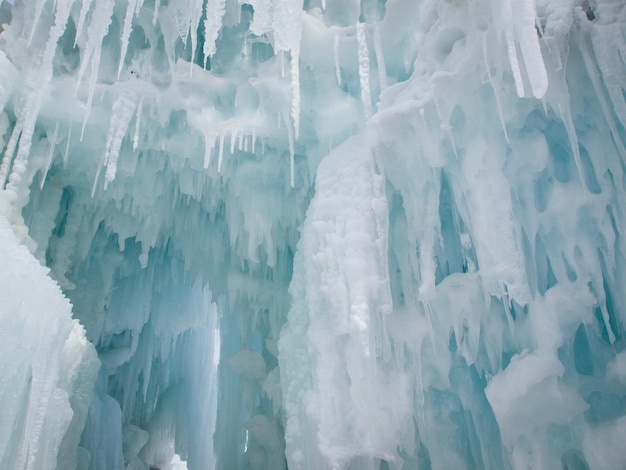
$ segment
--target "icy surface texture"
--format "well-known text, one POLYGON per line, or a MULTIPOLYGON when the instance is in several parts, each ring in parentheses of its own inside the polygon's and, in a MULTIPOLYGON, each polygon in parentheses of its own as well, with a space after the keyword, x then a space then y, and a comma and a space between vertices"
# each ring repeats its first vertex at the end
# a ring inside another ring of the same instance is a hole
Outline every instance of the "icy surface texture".
POLYGON ((0 358, 3 374, 0 392, 19 402, 10 411, 20 425, 0 427, 4 456, 20 468, 73 468, 308 469, 621 469, 626 459, 626 271, 624 235, 626 202, 626 6, 622 0, 229 0, 25 0, 0 6, 0 135, 0 206, 3 273, 26 272, 27 278, 10 275, 0 287, 3 299, 46 302, 46 315, 59 311, 68 326, 16 314, 20 302, 3 309, 2 342, 43 337, 44 359, 14 348, 0 358), (56 309, 61 293, 34 295, 34 287, 54 286, 33 255, 61 287, 100 360, 100 369, 66 303, 56 309), (43 369, 41 399, 64 405, 35 404, 24 387, 35 387, 36 366, 43 369))
POLYGON ((22 469, 76 468, 79 450, 78 446, 91 401, 99 364, 94 347, 86 340, 84 330, 71 316, 71 306, 56 283, 49 277, 47 271, 17 239, 11 229, 4 214, 0 213, 0 325, 2 340, 0 344, 0 404, 0 467, 22 469))

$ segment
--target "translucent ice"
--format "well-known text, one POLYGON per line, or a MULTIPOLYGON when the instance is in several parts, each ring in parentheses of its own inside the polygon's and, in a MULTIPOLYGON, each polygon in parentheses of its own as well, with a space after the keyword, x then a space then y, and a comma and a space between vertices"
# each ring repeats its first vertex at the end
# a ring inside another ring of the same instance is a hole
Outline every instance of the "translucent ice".
POLYGON ((403 469, 618 469, 624 466, 623 442, 626 437, 626 221, 626 5, 623 0, 155 0, 26 0, 0 3, 0 400, 0 469, 307 469, 366 470, 403 469))

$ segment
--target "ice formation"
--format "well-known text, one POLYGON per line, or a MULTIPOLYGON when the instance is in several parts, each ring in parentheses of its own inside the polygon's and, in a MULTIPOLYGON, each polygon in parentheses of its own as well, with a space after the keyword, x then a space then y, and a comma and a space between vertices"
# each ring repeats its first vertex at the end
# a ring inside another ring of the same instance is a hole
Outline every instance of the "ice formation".
POLYGON ((626 460, 626 220, 626 4, 621 0, 22 0, 0 5, 0 469, 196 469, 311 470, 458 469, 622 469, 626 460))

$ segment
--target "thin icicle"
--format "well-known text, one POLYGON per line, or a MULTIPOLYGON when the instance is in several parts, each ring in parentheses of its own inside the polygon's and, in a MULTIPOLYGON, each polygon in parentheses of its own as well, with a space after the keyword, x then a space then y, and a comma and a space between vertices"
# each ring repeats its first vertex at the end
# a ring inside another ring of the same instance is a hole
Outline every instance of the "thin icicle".
POLYGON ((619 45, 624 43, 624 39, 621 25, 617 24, 611 24, 607 25, 595 25, 591 29, 591 42, 604 85, 612 102, 614 111, 622 126, 626 128, 626 101, 624 98, 624 91, 626 91, 626 81, 625 64, 620 54, 619 48, 611 45, 614 44, 619 45))
POLYGON ((99 179, 99 176, 101 172, 103 165, 102 166, 102 161, 100 161, 97 167, 96 172, 92 186, 91 193, 90 192, 91 198, 94 198, 95 192, 97 188, 97 183, 99 179))
POLYGON ((53 70, 53 62, 56 51, 58 41, 65 31, 70 14, 71 7, 73 3, 72 1, 58 3, 55 13, 55 21, 50 31, 49 37, 45 47, 40 71, 41 73, 41 77, 45 83, 49 82, 52 78, 53 70))
POLYGON ((365 25, 359 22, 356 26, 356 32, 358 47, 358 55, 359 73, 361 93, 360 92, 361 101, 363 105, 365 118, 369 119, 372 114, 371 95, 369 81, 370 68, 369 57, 369 52, 367 44, 365 29, 365 25))
POLYGON ((380 29, 380 23, 376 23, 374 26, 374 47, 378 70, 380 89, 381 91, 387 88, 387 79, 386 66, 385 62, 381 36, 380 29))
POLYGON ((137 0, 129 0, 126 11, 121 39, 121 51, 119 63, 117 77, 120 78, 121 73, 124 63, 128 47, 129 40, 132 29, 132 21, 133 17, 136 13, 137 5, 140 2, 137 0))
POLYGON ((525 69, 534 97, 540 99, 545 95, 548 85, 548 78, 540 47, 535 25, 536 13, 534 0, 521 0, 514 3, 513 12, 513 21, 515 33, 524 63, 525 69))
POLYGON ((133 141, 133 152, 138 148, 140 128, 141 126, 141 121, 143 109, 143 103, 144 97, 142 95, 137 106, 137 109, 135 121, 135 127, 133 141))
POLYGON ((88 29, 88 38, 83 57, 87 59, 82 61, 79 70, 77 80, 77 93, 85 73, 88 67, 91 68, 88 97, 85 115, 81 132, 81 140, 82 140, 87 121, 89 116, 94 93, 97 80, 102 48, 102 42, 108 31, 112 18, 113 10, 115 2, 112 0, 104 0, 97 2, 88 29))
POLYGON ((47 176, 53 160, 54 154, 58 140, 59 128, 59 122, 57 119, 55 126, 53 134, 49 140, 50 146, 46 162, 46 166, 40 182, 40 189, 43 189, 47 176))
POLYGON ((493 21, 500 34, 504 34, 508 58, 513 76, 517 94, 520 97, 524 97, 525 93, 520 66, 517 54, 517 47, 515 41, 515 26, 513 16, 513 0, 492 0, 493 21))
POLYGON ((218 173, 221 173, 221 166, 223 158, 224 140, 224 135, 223 131, 220 135, 219 145, 218 156, 218 173))
POLYGON ((213 134, 204 134, 205 144, 205 150, 203 166, 204 169, 209 169, 210 163, 212 152, 215 146, 216 136, 213 134))
POLYGON ((483 39, 482 44, 484 64, 488 79, 493 90, 499 117, 502 129, 507 143, 510 143, 507 129, 503 114, 499 88, 497 87, 493 77, 490 69, 490 65, 488 61, 487 40, 487 31, 483 35, 483 39))
POLYGON ((139 15, 139 13, 144 4, 144 0, 139 0, 136 2, 135 15, 135 16, 139 15))
POLYGON ((32 142, 32 139, 37 118, 41 103, 41 97, 37 96, 40 93, 34 93, 27 104, 27 109, 24 110, 24 115, 18 149, 13 163, 6 187, 9 190, 17 191, 25 171, 32 142))
POLYGON ((76 47, 78 41, 82 33, 84 26, 87 14, 91 6, 93 0, 83 0, 76 29, 76 33, 74 43, 74 47, 76 47))
POLYGON ((295 135, 295 139, 298 140, 299 138, 300 105, 299 69, 299 51, 292 51, 291 64, 291 85, 292 95, 291 114, 295 135))
POLYGON ((187 45, 187 39, 189 35, 190 29, 190 21, 191 23, 190 13, 188 10, 189 5, 186 5, 186 9, 178 6, 175 7, 175 19, 179 37, 181 39, 184 49, 187 45))
POLYGON ((69 153, 72 131, 72 123, 70 122, 65 150, 63 156, 63 162, 64 166, 67 165, 69 153))
POLYGON ((580 156, 579 143, 571 113, 571 112, 568 100, 567 102, 558 104, 558 110, 560 118, 565 126, 569 141, 574 157, 575 163, 582 186, 586 188, 585 177, 580 156))
POLYGON ((18 120, 18 124, 14 127, 6 147, 0 167, 0 189, 4 189, 6 185, 8 177, 18 143, 21 136, 22 129, 20 124, 18 120))
POLYGON ((190 28, 190 32, 192 47, 191 51, 190 72, 190 78, 193 72, 193 67, 195 63, 195 59, 198 40, 198 29, 200 20, 202 16, 204 0, 196 0, 192 2, 193 8, 191 12, 190 28))
POLYGON ((294 140, 291 127, 288 122, 285 122, 287 130, 288 141, 290 160, 290 187, 293 188, 295 187, 295 155, 294 140))
POLYGON ((204 29, 205 41, 203 47, 204 65, 205 69, 207 67, 208 59, 216 53, 216 41, 221 27, 222 19, 225 13, 225 0, 207 0, 205 7, 205 12, 206 16, 204 22, 204 29))
POLYGON ((153 16, 152 22, 153 26, 156 26, 158 18, 160 6, 160 0, 155 0, 155 2, 153 16))
POLYGON ((25 105, 12 134, 3 159, 3 167, 0 171, 0 184, 4 185, 8 178, 7 189, 12 189, 16 191, 24 173, 30 152, 35 125, 43 101, 48 89, 48 82, 52 79, 53 67, 53 61, 58 41, 64 32, 70 13, 72 1, 58 3, 55 13, 55 20, 49 35, 42 58, 42 63, 38 75, 40 82, 37 87, 28 97, 25 105), (11 161, 17 145, 17 152, 11 166, 11 161), (11 173, 7 174, 10 166, 11 173))
POLYGON ((104 189, 106 190, 109 183, 115 179, 117 168, 117 162, 119 155, 122 142, 127 132, 130 121, 135 113, 136 105, 135 101, 121 94, 112 106, 111 119, 106 141, 105 152, 103 161, 106 168, 105 174, 104 189))
POLYGON ((35 5, 34 20, 31 29, 27 45, 30 46, 35 33, 37 31, 37 27, 41 17, 46 0, 37 0, 35 5))
POLYGON ((341 86, 341 73, 339 55, 339 35, 337 32, 334 37, 334 44, 333 49, 335 69, 337 83, 340 88, 341 86))
POLYGON ((238 122, 233 128, 232 131, 230 142, 230 152, 231 156, 234 153, 236 144, 236 140, 239 128, 238 122))
POLYGON ((302 33, 302 27, 300 15, 302 14, 303 0, 286 0, 274 3, 273 19, 275 50, 281 53, 281 76, 284 76, 284 53, 289 51, 291 55, 291 72, 290 74, 292 98, 291 107, 291 113, 295 134, 295 138, 299 139, 300 101, 299 72, 300 44, 302 33))
POLYGON ((611 108, 606 99, 597 68, 593 60, 591 52, 584 40, 580 39, 579 46, 587 72, 593 87, 612 137, 620 155, 623 163, 626 164, 626 149, 622 143, 617 127, 612 115, 611 108))

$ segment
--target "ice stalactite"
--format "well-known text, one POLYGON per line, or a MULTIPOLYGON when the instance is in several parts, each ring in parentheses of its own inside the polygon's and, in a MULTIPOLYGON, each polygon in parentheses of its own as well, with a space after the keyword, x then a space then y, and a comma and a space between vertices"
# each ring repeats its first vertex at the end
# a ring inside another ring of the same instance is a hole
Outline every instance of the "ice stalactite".
POLYGON ((206 17, 204 21, 204 44, 203 46, 204 66, 206 69, 209 58, 216 53, 216 43, 224 14, 225 14, 225 0, 208 0, 205 4, 205 13, 206 17))
POLYGON ((315 194, 307 213, 307 217, 294 266, 294 278, 290 287, 293 303, 279 343, 286 416, 286 437, 289 468, 341 468, 354 457, 361 455, 390 459, 395 451, 396 437, 377 432, 391 420, 402 426, 405 416, 402 405, 408 406, 407 388, 402 378, 384 365, 389 356, 384 319, 392 310, 389 288, 386 243, 388 217, 383 175, 378 167, 371 150, 359 137, 353 137, 326 157, 318 168, 315 194), (375 403, 385 384, 394 384, 387 389, 398 406, 392 413, 378 412, 375 403), (319 448, 307 445, 308 435, 317 428, 319 448), (370 419, 381 423, 381 428, 373 428, 366 424, 370 419), (370 271, 364 276, 366 265, 370 271))
MULTIPOLYGON (((37 73, 33 73, 29 84, 32 88, 28 92, 25 104, 19 115, 4 153, 0 170, 0 188, 6 189, 8 193, 17 197, 22 186, 22 180, 25 176, 27 163, 31 150, 32 141, 38 116, 45 97, 49 90, 49 83, 53 77, 53 62, 58 42, 65 30, 73 2, 67 1, 56 5, 53 24, 50 30, 41 59, 31 66, 33 71, 38 66, 37 73)), ((20 211, 27 201, 14 201, 16 211, 20 211)), ((12 214, 10 218, 15 219, 16 214, 12 214)))
POLYGON ((122 142, 127 133, 130 122, 134 115, 137 108, 136 97, 128 97, 121 94, 113 105, 111 116, 111 121, 105 146, 105 152, 103 158, 103 165, 105 166, 104 189, 106 189, 109 183, 115 179, 117 168, 117 162, 119 155, 122 142))
POLYGON ((117 74, 117 78, 119 79, 121 74, 128 48, 128 44, 132 28, 132 21, 137 12, 137 11, 140 6, 140 0, 132 0, 127 3, 126 12, 124 17, 123 28, 121 38, 121 50, 117 74))
POLYGON ((360 78, 360 95, 365 117, 367 118, 371 117, 372 113, 370 85, 370 73, 369 52, 367 42, 365 27, 364 23, 358 23, 356 26, 356 34, 358 46, 359 80, 360 78))
POLYGON ((112 18, 113 9, 115 5, 114 0, 107 0, 103 1, 96 1, 87 30, 88 39, 82 52, 85 58, 81 61, 77 76, 76 94, 81 88, 85 74, 89 69, 88 91, 86 108, 81 135, 84 135, 85 127, 89 118, 99 72, 102 49, 102 42, 108 31, 112 18))
POLYGON ((524 71, 528 78, 532 93, 537 98, 542 98, 546 91, 548 85, 546 72, 535 28, 536 18, 535 0, 507 0, 500 2, 492 2, 492 8, 495 24, 505 38, 508 57, 515 83, 518 96, 523 98, 525 94, 523 75, 524 71), (522 63, 518 54, 518 47, 521 54, 522 63), (520 68, 523 63, 524 69, 520 68))

